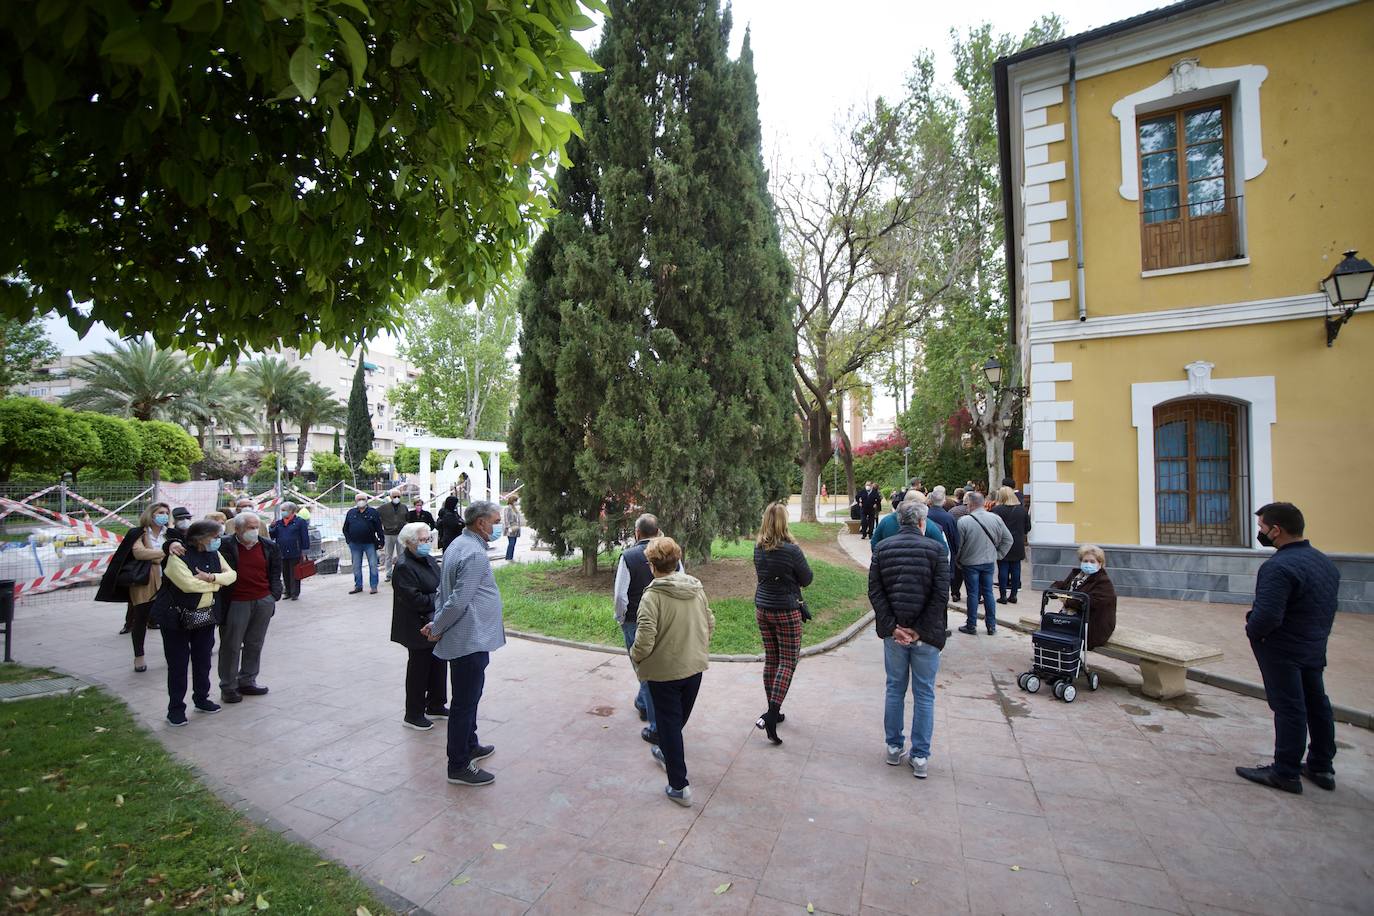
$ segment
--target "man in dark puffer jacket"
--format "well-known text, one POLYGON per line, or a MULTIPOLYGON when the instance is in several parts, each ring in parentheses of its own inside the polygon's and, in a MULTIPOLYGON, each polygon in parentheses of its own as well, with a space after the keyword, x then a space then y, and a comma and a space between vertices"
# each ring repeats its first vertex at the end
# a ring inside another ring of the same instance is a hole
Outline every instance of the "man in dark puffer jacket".
POLYGON ((884 719, 887 764, 900 765, 904 740, 905 693, 909 682, 913 697, 910 762, 915 778, 926 778, 934 720, 934 684, 946 635, 946 613, 949 583, 949 564, 944 548, 923 534, 928 506, 913 500, 898 507, 899 532, 875 547, 869 570, 868 595, 875 612, 876 634, 884 640, 884 658, 887 684, 884 719))

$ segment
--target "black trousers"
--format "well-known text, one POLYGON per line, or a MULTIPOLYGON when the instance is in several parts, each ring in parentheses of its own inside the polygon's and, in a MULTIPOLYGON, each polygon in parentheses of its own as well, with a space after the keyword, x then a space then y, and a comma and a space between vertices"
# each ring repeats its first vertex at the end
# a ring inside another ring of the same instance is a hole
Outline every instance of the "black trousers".
POLYGON ((439 710, 447 706, 447 666, 445 661, 434 656, 432 645, 418 649, 410 648, 406 669, 405 692, 405 714, 407 719, 418 719, 430 710, 439 710))
POLYGON ((861 512, 861 537, 869 537, 872 535, 876 521, 877 512, 869 509, 863 509, 861 512))
POLYGON ((300 580, 295 575, 295 566, 302 559, 298 557, 286 558, 282 557, 283 595, 285 599, 298 598, 300 594, 300 580))
POLYGON ((683 729, 689 719, 701 685, 702 675, 698 673, 687 678, 671 681, 660 682, 652 681, 648 683, 658 725, 659 747, 665 759, 669 785, 677 791, 688 785, 683 736, 683 729))
POLYGON ((1252 640, 1251 645, 1261 673, 1268 703, 1274 715, 1275 727, 1274 770, 1284 779, 1298 779, 1306 744, 1308 766, 1313 772, 1333 773, 1333 761, 1336 751, 1334 720, 1323 682, 1324 668, 1302 665, 1282 651, 1252 640))
POLYGON ((152 601, 137 605, 130 605, 126 618, 126 625, 129 626, 134 655, 136 658, 145 656, 145 639, 148 628, 150 612, 152 601))
POLYGON ((189 663, 191 671, 192 700, 202 702, 208 700, 211 682, 210 676, 216 628, 212 625, 191 630, 162 628, 159 631, 162 637, 167 669, 169 702, 168 713, 186 712, 185 696, 187 688, 187 668, 189 663))
POLYGON ((476 728, 478 707, 484 688, 485 670, 489 662, 489 652, 477 652, 448 661, 451 678, 452 698, 448 723, 447 750, 449 770, 455 772, 467 768, 471 762, 472 749, 479 744, 476 728))

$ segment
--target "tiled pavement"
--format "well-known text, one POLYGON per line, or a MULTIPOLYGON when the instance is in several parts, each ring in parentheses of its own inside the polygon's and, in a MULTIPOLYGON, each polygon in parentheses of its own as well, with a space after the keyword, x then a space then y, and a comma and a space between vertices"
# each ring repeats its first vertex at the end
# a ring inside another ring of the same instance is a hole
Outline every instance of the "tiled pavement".
POLYGON ((1013 678, 1028 664, 1028 639, 1005 628, 995 637, 954 635, 943 657, 930 779, 883 765, 881 646, 869 631, 835 653, 803 661, 786 708, 785 745, 774 749, 751 724, 764 703, 756 664, 717 664, 709 670, 686 739, 696 807, 682 810, 662 797, 663 776, 640 739, 626 659, 516 640, 492 657, 480 736, 499 748, 487 765, 499 778, 489 789, 457 788, 444 782, 443 729, 420 734, 400 727, 404 651, 388 642, 390 595, 347 596, 347 577, 309 580, 303 601, 282 605, 270 631, 262 678, 272 692, 174 730, 164 725, 163 661, 151 656, 148 674, 132 673, 118 608, 85 602, 19 613, 16 654, 25 663, 53 665, 105 685, 128 701, 151 731, 202 772, 208 783, 254 815, 264 813, 322 850, 433 913, 802 913, 1000 913, 1369 913, 1374 880, 1374 734, 1340 725, 1339 789, 1293 797, 1238 781, 1231 767, 1265 759, 1273 737, 1263 703, 1199 684, 1186 701, 1164 705, 1140 698, 1131 666, 1105 660, 1113 684, 1070 705, 1019 692, 1013 678))

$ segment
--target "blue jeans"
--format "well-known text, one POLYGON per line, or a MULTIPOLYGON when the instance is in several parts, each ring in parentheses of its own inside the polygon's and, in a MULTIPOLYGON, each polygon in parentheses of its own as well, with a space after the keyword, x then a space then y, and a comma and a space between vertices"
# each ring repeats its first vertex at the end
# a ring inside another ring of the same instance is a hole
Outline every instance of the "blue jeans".
POLYGON ((913 757, 928 758, 934 723, 934 685, 940 662, 940 651, 933 646, 924 643, 902 646, 890 637, 884 640, 884 663, 886 675, 886 691, 884 715, 885 740, 888 747, 900 748, 904 745, 903 724, 905 709, 905 698, 909 683, 913 698, 913 713, 911 727, 911 753, 913 757))
MULTIPOLYGON (((652 699, 647 682, 640 682, 638 693, 634 704, 637 709, 643 708, 646 713, 650 729, 657 731, 657 722, 652 699)), ((627 653, 634 643, 637 631, 637 619, 632 619, 620 624, 624 638, 627 653)))
POLYGON ((369 568, 369 587, 373 590, 377 589, 379 580, 378 569, 378 550, 375 544, 360 544, 348 543, 351 555, 354 584, 356 589, 362 589, 362 562, 365 555, 369 568))
POLYGON ((999 594, 1005 594, 1009 591, 1011 595, 1016 595, 1021 587, 1021 561, 1015 561, 999 560, 997 564, 997 583, 999 594))
POLYGON ((514 554, 518 536, 507 536, 508 544, 505 556, 506 561, 512 561, 514 554))
POLYGON ((962 567, 966 592, 967 612, 967 627, 976 628, 978 603, 982 601, 985 609, 986 625, 990 630, 996 627, 996 606, 993 594, 993 577, 995 564, 988 563, 962 567))

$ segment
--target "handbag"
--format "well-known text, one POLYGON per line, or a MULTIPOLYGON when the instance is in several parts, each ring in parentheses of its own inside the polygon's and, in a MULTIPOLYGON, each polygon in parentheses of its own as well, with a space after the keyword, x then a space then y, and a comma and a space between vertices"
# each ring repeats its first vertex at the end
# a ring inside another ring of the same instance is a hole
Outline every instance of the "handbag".
POLYGON ((798 609, 803 623, 810 621, 814 617, 809 611, 805 596, 798 590, 798 609))
POLYGON ((297 580, 302 580, 316 575, 317 569, 316 563, 313 559, 303 558, 298 561, 294 567, 294 575, 297 580))
POLYGON ((152 562, 148 560, 137 560, 130 557, 122 565, 116 577, 117 585, 124 587, 147 585, 151 576, 152 562))
POLYGON ((213 603, 211 607, 205 608, 190 609, 180 608, 180 622, 183 629, 190 630, 200 629, 214 623, 213 609, 213 603))

